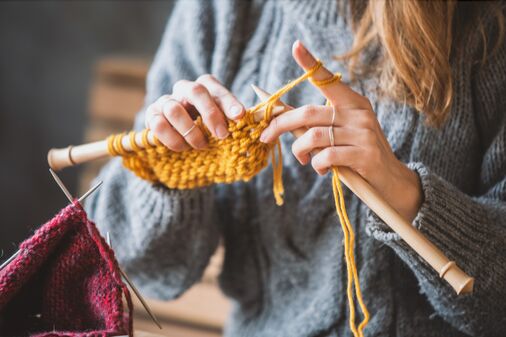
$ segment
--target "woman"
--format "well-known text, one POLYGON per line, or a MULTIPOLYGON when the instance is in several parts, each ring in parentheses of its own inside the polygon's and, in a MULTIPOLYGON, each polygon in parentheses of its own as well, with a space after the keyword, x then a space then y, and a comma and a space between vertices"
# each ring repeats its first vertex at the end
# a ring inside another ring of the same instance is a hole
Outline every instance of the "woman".
POLYGON ((136 128, 149 127, 167 147, 175 151, 206 147, 206 138, 191 120, 198 113, 215 137, 228 137, 225 119, 237 119, 257 100, 249 84, 256 84, 272 92, 315 64, 309 49, 325 62, 326 68, 343 73, 343 83, 333 86, 334 118, 319 89, 305 82, 283 98, 295 109, 272 120, 261 141, 272 142, 280 135, 284 154, 285 205, 278 208, 271 193, 272 175, 265 169, 252 182, 180 191, 152 185, 122 168, 120 160, 114 160, 100 173, 105 184, 88 205, 91 216, 122 245, 115 248, 122 265, 147 295, 172 300, 198 281, 221 237, 226 251, 220 283, 223 290, 233 301, 234 309, 225 331, 226 336, 349 336, 345 270, 341 232, 334 208, 329 168, 335 165, 351 167, 373 185, 400 213, 476 280, 474 294, 459 296, 394 233, 351 193, 346 193, 346 206, 357 236, 355 249, 361 287, 372 318, 364 333, 369 336, 498 336, 506 332, 506 123, 505 119, 506 61, 503 30, 504 5, 500 3, 471 4, 450 2, 376 1, 346 4, 335 1, 181 1, 175 8, 149 75, 146 107, 138 116, 136 128), (307 132, 296 141, 288 132, 306 126, 307 132), (323 150, 312 158, 309 153, 317 148, 323 150))

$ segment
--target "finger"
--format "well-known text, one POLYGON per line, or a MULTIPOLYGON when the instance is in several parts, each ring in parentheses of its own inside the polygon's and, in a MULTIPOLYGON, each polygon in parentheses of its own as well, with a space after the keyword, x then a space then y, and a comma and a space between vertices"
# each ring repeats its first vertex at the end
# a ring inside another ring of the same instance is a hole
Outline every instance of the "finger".
POLYGON ((229 134, 224 113, 218 106, 205 86, 199 83, 182 80, 175 83, 173 90, 173 97, 180 101, 185 100, 194 105, 202 117, 203 121, 206 126, 215 137, 222 139, 226 138, 229 134))
POLYGON ((162 107, 163 103, 164 102, 169 99, 171 99, 170 95, 162 95, 154 102, 147 107, 145 114, 145 126, 146 128, 150 128, 149 121, 156 115, 163 115, 162 111, 162 107))
POLYGON ((244 115, 245 111, 244 107, 234 95, 226 88, 213 76, 209 74, 205 74, 207 75, 200 76, 197 80, 198 83, 204 84, 212 96, 214 96, 215 101, 217 104, 229 119, 236 120, 240 118, 244 115))
POLYGON ((196 149, 201 149, 208 145, 204 134, 198 127, 194 127, 195 125, 189 114, 181 104, 174 99, 168 99, 163 103, 162 112, 167 120, 180 135, 184 138, 186 142, 196 149))
POLYGON ((150 128, 149 122, 153 117, 155 115, 162 115, 161 111, 157 108, 155 104, 150 104, 146 110, 145 115, 145 120, 144 118, 145 124, 145 128, 150 128))
POLYGON ((152 130, 155 136, 167 147, 171 150, 176 152, 180 152, 188 149, 189 146, 182 137, 170 124, 163 115, 159 114, 154 114, 151 118, 147 123, 150 130, 152 130))
MULTIPOLYGON (((298 129, 302 127, 311 127, 316 126, 329 125, 332 123, 333 109, 332 107, 313 105, 307 105, 296 109, 290 110, 272 119, 269 125, 262 133, 260 140, 263 142, 268 143, 273 141, 278 138, 281 134, 298 129)), ((334 119, 334 124, 338 123, 337 112, 336 110, 336 116, 334 119)))
POLYGON ((311 161, 312 166, 319 175, 323 175, 328 172, 331 167, 338 166, 345 166, 354 169, 355 166, 360 157, 360 149, 354 146, 338 146, 336 147, 329 147, 324 149, 314 156, 311 161))
POLYGON ((362 137, 357 137, 358 130, 349 128, 335 127, 312 127, 300 137, 293 142, 292 147, 292 151, 294 155, 301 164, 306 165, 309 161, 311 157, 310 155, 314 150, 334 146, 361 146, 362 141, 362 137), (331 138, 330 132, 332 132, 333 137, 331 138))
MULTIPOLYGON (((335 106, 341 108, 366 108, 368 104, 368 100, 361 95, 352 90, 350 87, 340 81, 336 81, 332 83, 318 88, 327 99, 335 106)), ((305 47, 298 39, 294 44, 292 50, 293 57, 300 67, 307 71, 312 68, 317 64, 317 60, 305 47)), ((318 81, 330 79, 333 75, 329 70, 323 66, 314 73, 313 78, 318 81)))

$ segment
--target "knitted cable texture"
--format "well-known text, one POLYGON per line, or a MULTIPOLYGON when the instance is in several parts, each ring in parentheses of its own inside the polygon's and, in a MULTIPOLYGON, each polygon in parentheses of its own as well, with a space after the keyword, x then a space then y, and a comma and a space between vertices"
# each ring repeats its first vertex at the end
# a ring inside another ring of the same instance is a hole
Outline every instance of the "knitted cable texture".
MULTIPOLYGON (((142 131, 143 149, 135 143, 136 132, 129 132, 130 145, 133 151, 127 151, 122 144, 123 134, 113 135, 108 138, 108 150, 112 156, 123 156, 123 164, 138 176, 149 181, 161 183, 170 188, 187 189, 206 186, 217 183, 231 183, 237 181, 248 181, 267 166, 270 154, 273 170, 273 192, 278 205, 283 205, 282 156, 279 140, 272 144, 266 144, 259 141, 260 135, 270 122, 274 105, 282 96, 300 83, 309 79, 312 84, 318 87, 329 85, 341 79, 341 74, 336 74, 327 80, 316 80, 311 77, 323 64, 319 60, 316 65, 298 78, 290 82, 271 95, 269 99, 247 110, 245 116, 239 121, 228 121, 230 136, 222 140, 212 136, 199 117, 195 123, 205 133, 209 140, 209 146, 203 150, 193 149, 181 152, 173 152, 155 138, 156 145, 151 145, 148 141, 148 129, 142 131), (254 113, 263 107, 265 111, 264 118, 258 122, 254 120, 254 113)), ((351 331, 355 337, 363 337, 363 331, 369 320, 369 314, 362 297, 354 254, 354 231, 347 214, 338 169, 334 166, 332 183, 336 209, 344 235, 344 248, 347 271, 347 292, 350 314, 349 322, 351 331), (362 312, 363 320, 357 327, 355 321, 355 297, 362 312)))
POLYGON ((113 252, 100 235, 94 223, 91 222, 78 202, 74 202, 37 230, 34 235, 20 245, 20 254, 0 272, 0 336, 63 337, 103 337, 123 335, 132 335, 132 303, 128 289, 122 281, 118 266, 113 252), (124 311, 122 299, 124 295, 127 303, 128 312, 124 311))

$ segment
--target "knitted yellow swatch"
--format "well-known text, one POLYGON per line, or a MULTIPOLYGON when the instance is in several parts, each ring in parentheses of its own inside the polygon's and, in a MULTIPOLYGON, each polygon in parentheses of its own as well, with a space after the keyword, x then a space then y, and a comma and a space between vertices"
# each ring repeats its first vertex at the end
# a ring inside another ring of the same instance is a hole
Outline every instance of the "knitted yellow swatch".
MULTIPOLYGON (((135 132, 130 132, 130 145, 134 151, 126 151, 121 142, 125 134, 113 135, 108 138, 108 148, 111 155, 119 155, 123 157, 123 164, 141 178, 152 182, 161 183, 172 189, 190 189, 220 183, 231 183, 237 181, 248 181, 266 167, 270 155, 273 169, 273 192, 278 205, 283 205, 282 156, 279 140, 272 144, 266 144, 259 141, 260 135, 270 122, 274 105, 283 95, 300 83, 310 78, 323 64, 319 61, 314 67, 298 78, 289 83, 270 96, 268 100, 248 109, 244 117, 238 121, 228 121, 229 136, 223 140, 213 137, 199 117, 195 122, 208 138, 208 147, 202 150, 191 149, 183 152, 173 152, 155 139, 156 146, 148 142, 148 129, 142 131, 143 149, 135 143, 135 132), (254 121, 254 112, 265 108, 265 117, 260 121, 254 121)), ((344 235, 344 248, 347 271, 347 294, 350 312, 349 323, 354 337, 363 337, 363 330, 369 319, 369 314, 362 298, 354 254, 354 231, 347 216, 338 169, 334 166, 332 182, 336 209, 344 235), (355 321, 355 301, 354 294, 364 317, 357 328, 355 321)), ((337 74, 328 80, 318 81, 311 79, 311 83, 321 87, 339 80, 341 75, 337 74)))

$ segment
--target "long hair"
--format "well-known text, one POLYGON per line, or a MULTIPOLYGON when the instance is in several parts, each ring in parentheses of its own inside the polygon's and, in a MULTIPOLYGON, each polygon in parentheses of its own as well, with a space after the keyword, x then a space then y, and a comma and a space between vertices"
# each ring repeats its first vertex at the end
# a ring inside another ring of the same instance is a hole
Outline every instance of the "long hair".
POLYGON ((449 114, 453 97, 451 56, 466 47, 466 38, 477 31, 481 34, 482 52, 481 61, 485 62, 487 57, 492 55, 504 39, 504 12, 500 2, 458 2, 454 0, 442 1, 390 0, 350 0, 348 11, 355 36, 353 47, 346 53, 337 59, 346 60, 352 79, 372 73, 379 78, 379 93, 400 102, 405 102, 426 115, 428 125, 439 126, 445 121, 449 114), (374 46, 379 47, 380 53, 372 65, 361 61, 362 52, 374 46), (491 20, 494 27, 493 42, 490 30, 491 20))

